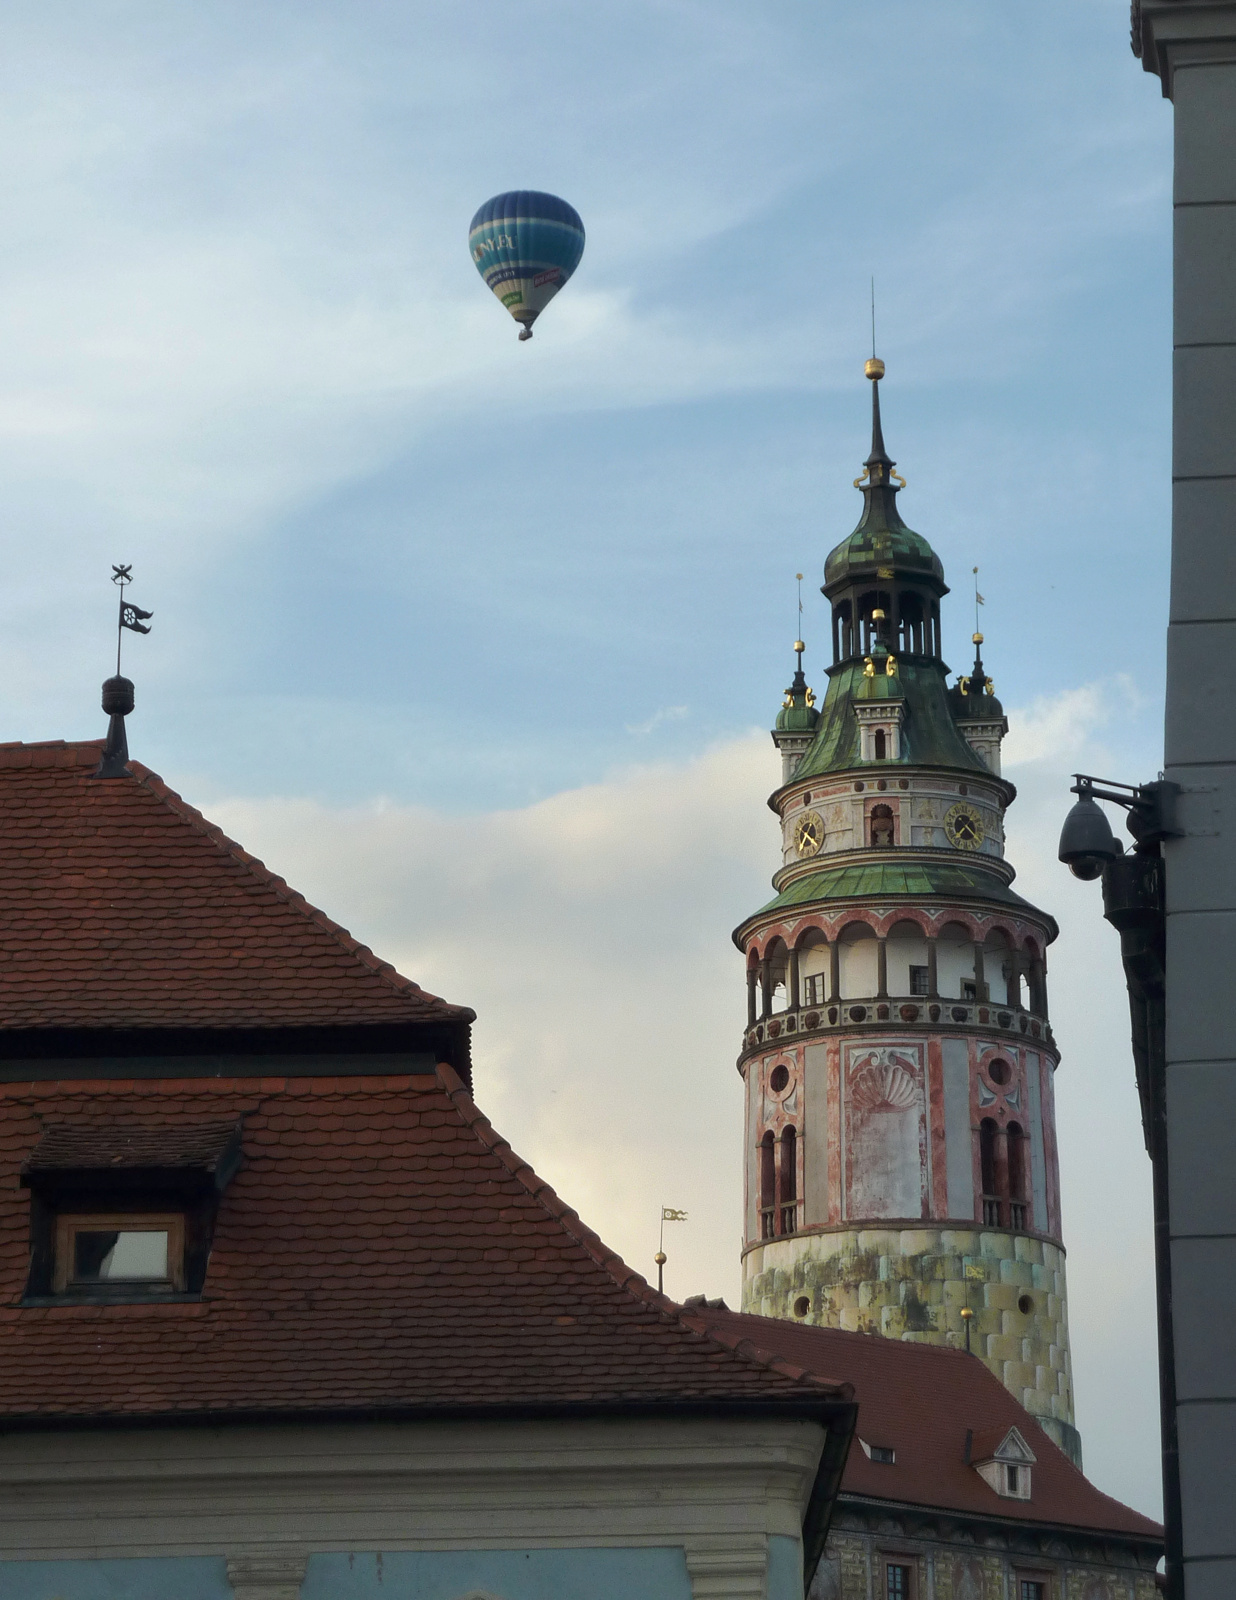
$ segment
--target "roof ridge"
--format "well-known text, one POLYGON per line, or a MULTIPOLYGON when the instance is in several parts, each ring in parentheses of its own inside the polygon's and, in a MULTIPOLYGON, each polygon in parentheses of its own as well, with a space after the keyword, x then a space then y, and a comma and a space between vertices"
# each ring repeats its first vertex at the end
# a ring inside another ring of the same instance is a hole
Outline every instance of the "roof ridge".
POLYGON ((170 810, 224 854, 232 858, 281 901, 333 938, 340 947, 399 994, 412 993, 429 1001, 436 1002, 457 1019, 472 1022, 477 1017, 472 1008, 454 1004, 426 990, 399 972, 303 896, 258 858, 254 857, 172 789, 159 775, 139 761, 131 758, 129 766, 134 777, 170 810))
POLYGON ((441 1061, 436 1068, 441 1085, 463 1120, 480 1141, 559 1225, 608 1273, 618 1286, 666 1319, 675 1322, 701 1340, 792 1381, 817 1383, 822 1390, 851 1400, 854 1387, 846 1382, 835 1383, 770 1352, 757 1349, 749 1340, 719 1337, 703 1318, 684 1311, 680 1305, 656 1289, 602 1241, 513 1148, 484 1115, 453 1068, 441 1061))

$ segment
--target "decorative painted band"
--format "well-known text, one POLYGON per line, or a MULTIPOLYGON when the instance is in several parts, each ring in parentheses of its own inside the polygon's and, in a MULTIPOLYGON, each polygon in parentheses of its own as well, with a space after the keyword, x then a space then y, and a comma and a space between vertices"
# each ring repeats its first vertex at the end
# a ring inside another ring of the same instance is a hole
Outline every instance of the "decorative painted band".
MULTIPOLYGON (((1060 1237, 1032 1229, 1016 1229, 984 1225, 972 1217, 951 1218, 918 1216, 913 1218, 880 1218, 864 1220, 849 1219, 836 1223, 800 1226, 794 1233, 753 1240, 743 1245, 740 1255, 742 1261, 755 1250, 766 1250, 775 1245, 792 1245, 794 1241, 815 1237, 838 1236, 857 1233, 874 1235, 887 1233, 930 1230, 942 1232, 946 1230, 972 1235, 985 1241, 1006 1240, 1035 1240, 1056 1250, 1063 1256, 1067 1256, 1067 1251, 1060 1237)), ((991 1253, 989 1248, 979 1253, 991 1253)))
POLYGON ((1038 1042, 1046 1053, 1056 1054, 1054 1036, 1047 1020, 1019 1008, 941 998, 879 997, 821 1003, 778 1013, 762 1019, 745 1032, 740 1060, 772 1043, 814 1034, 859 1033, 877 1028, 886 1032, 890 1024, 936 1033, 965 1029, 1002 1032, 1038 1042))

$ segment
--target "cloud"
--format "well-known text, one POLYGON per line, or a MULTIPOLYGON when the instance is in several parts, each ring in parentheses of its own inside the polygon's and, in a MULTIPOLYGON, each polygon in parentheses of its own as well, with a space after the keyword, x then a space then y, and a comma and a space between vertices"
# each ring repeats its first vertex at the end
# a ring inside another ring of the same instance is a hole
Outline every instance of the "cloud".
POLYGON ((648 735, 663 723, 682 720, 688 715, 689 709, 685 704, 660 708, 644 722, 625 725, 627 732, 634 735, 648 735))
MULTIPOLYGON (((660 1205, 684 1207, 692 1220, 668 1238, 667 1289, 678 1296, 704 1290, 738 1304, 742 1177, 742 1105, 735 1065, 746 1005, 741 962, 728 936, 734 924, 769 897, 777 834, 764 802, 778 775, 765 733, 721 743, 689 762, 635 766, 529 806, 464 817, 386 802, 340 811, 303 799, 229 800, 209 808, 218 822, 400 968, 431 989, 475 1006, 476 1092, 506 1137, 629 1262, 651 1275, 660 1205)), ((1064 1051, 1058 1088, 1077 1394, 1091 1470, 1102 1487, 1155 1510, 1154 1353, 1148 1167, 1141 1150, 1117 942, 1103 924, 1093 887, 1076 883, 1054 861, 1054 840, 1069 781, 1066 756, 1099 733, 1119 697, 1096 683, 1010 717, 1021 733, 1017 769, 1037 779, 1009 813, 1010 853, 1024 873, 1017 886, 1059 915, 1062 936, 1052 952, 1052 1017, 1064 1051)))
POLYGON ((1135 714, 1145 703, 1127 673, 1101 682, 1082 685, 1055 695, 1040 698, 1009 716, 1010 729, 1002 751, 1003 766, 1011 770, 1045 760, 1056 764, 1091 748, 1096 733, 1108 725, 1114 714, 1135 714))

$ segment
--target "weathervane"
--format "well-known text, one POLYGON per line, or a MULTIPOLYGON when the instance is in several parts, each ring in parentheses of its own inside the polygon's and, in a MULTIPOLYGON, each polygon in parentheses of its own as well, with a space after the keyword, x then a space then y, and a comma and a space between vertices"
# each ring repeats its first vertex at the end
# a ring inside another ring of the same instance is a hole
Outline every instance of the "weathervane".
POLYGON ((113 582, 119 586, 120 592, 117 643, 117 656, 116 675, 120 676, 122 632, 125 628, 145 635, 151 631, 149 627, 142 625, 154 615, 125 600, 125 586, 132 582, 131 565, 112 565, 113 582))
POLYGON ((658 1268, 658 1292, 663 1293, 663 1271, 667 1258, 664 1249, 664 1226, 666 1222, 688 1222, 688 1215, 685 1210, 670 1208, 663 1205, 661 1209, 661 1221, 659 1245, 658 1251, 654 1259, 658 1268))
POLYGON ((127 601, 124 588, 132 582, 131 565, 112 565, 113 581, 120 589, 117 637, 116 675, 104 682, 102 689, 102 708, 109 717, 108 731, 100 763, 93 776, 100 779, 128 777, 128 749, 124 719, 133 709, 135 701, 133 683, 120 674, 123 629, 145 634, 151 631, 145 624, 154 614, 127 601))

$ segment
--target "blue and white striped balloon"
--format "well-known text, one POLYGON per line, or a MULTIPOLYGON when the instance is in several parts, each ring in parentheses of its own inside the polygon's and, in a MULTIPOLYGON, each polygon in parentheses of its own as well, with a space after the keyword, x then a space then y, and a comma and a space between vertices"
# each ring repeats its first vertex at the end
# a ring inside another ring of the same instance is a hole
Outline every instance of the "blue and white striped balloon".
POLYGON ((470 226, 469 243, 474 263, 489 288, 522 327, 519 340, 529 340, 536 317, 571 277, 582 256, 585 240, 584 226, 576 210, 558 197, 537 191, 514 191, 495 196, 477 211, 470 226))

